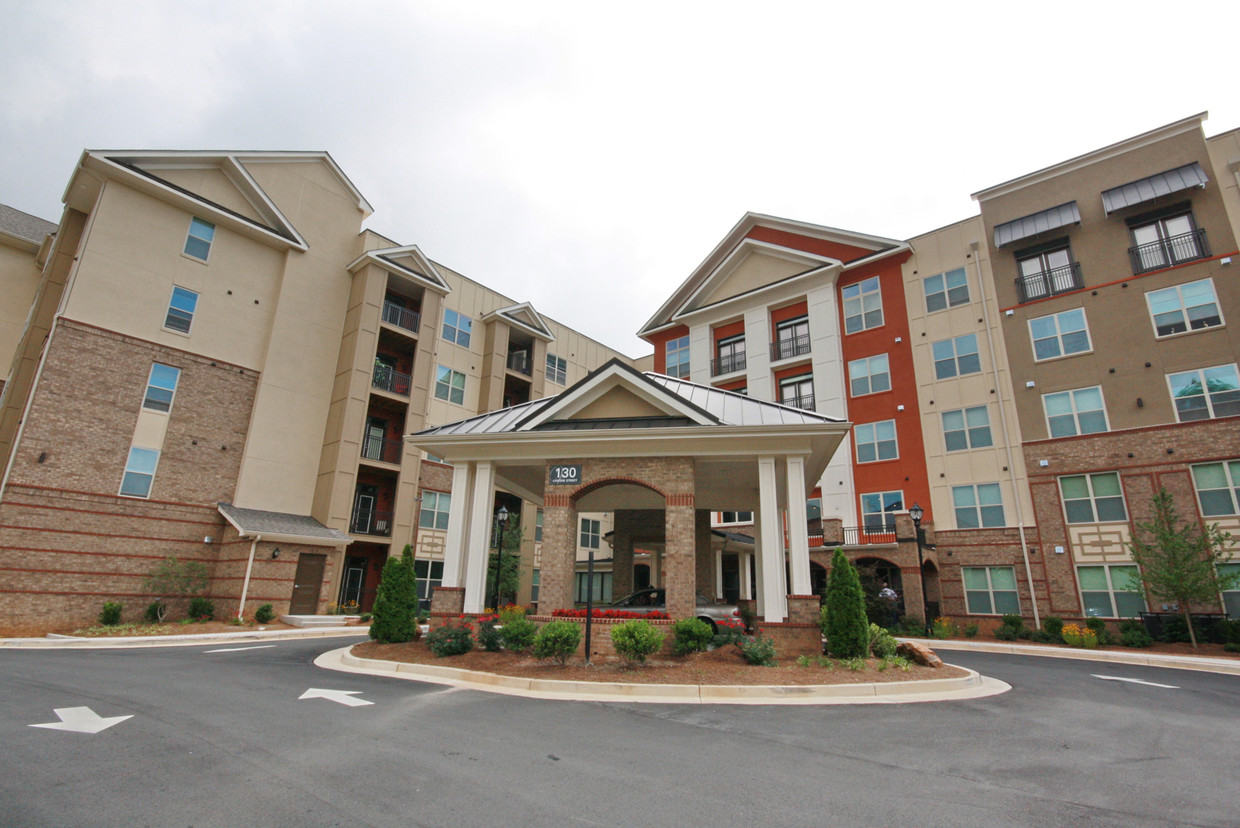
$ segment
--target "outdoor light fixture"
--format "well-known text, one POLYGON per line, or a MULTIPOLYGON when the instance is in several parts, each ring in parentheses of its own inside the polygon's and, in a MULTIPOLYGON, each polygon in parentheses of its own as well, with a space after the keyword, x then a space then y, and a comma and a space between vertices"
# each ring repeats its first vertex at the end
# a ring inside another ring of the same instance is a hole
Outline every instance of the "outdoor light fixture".
POLYGON ((930 627, 930 622, 925 581, 923 554, 923 537, 921 527, 921 522, 925 511, 915 502, 909 510, 909 514, 914 524, 918 556, 920 585, 923 602, 923 608, 925 631, 927 637, 931 636, 930 627))
POLYGON ((278 547, 272 549, 271 557, 273 560, 278 558, 280 554, 280 550, 278 547))
POLYGON ((509 512, 502 504, 496 515, 498 530, 496 536, 497 555, 496 559, 495 580, 492 607, 498 612, 500 593, 500 580, 503 551, 503 537, 505 528, 509 518, 509 512))

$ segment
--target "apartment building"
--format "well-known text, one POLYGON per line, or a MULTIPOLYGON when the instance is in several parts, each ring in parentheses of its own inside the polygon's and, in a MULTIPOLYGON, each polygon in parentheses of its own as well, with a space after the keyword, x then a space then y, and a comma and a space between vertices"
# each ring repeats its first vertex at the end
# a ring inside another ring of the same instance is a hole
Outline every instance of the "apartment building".
MULTIPOLYGON (((416 540, 422 574, 431 581, 450 497, 451 468, 403 447, 404 433, 557 392, 618 353, 426 257, 416 245, 401 245, 361 228, 372 208, 327 153, 86 151, 69 179, 59 226, 9 211, 0 214, 4 313, 0 320, 0 356, 10 365, 0 400, 0 523, 0 619, 8 627, 87 621, 105 600, 121 600, 129 617, 138 617, 151 597, 142 584, 153 564, 168 556, 202 562, 210 572, 209 594, 223 615, 270 602, 281 612, 314 613, 346 601, 368 608, 385 558, 416 540)), ((509 505, 534 525, 535 509, 516 500, 509 505)))

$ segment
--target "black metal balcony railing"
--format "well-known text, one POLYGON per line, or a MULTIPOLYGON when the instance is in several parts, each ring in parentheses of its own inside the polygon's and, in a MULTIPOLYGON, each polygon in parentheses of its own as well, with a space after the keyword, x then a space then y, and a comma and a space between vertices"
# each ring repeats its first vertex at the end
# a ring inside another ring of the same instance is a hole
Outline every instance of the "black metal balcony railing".
POLYGON ((1149 243, 1130 247, 1128 251, 1134 274, 1139 274, 1196 260, 1209 257, 1210 251, 1204 228, 1199 228, 1192 232, 1170 237, 1149 243))
POLYGON ((532 366, 528 351, 517 351, 508 353, 506 364, 508 369, 527 376, 532 376, 532 366))
POLYGON ((716 376, 744 370, 747 363, 745 353, 736 353, 723 355, 716 359, 711 360, 711 372, 712 376, 716 376))
POLYGON ((365 508, 354 508, 350 524, 350 532, 354 534, 361 534, 386 537, 390 536, 394 512, 388 511, 381 511, 365 508))
POLYGON ((815 404, 814 395, 810 393, 786 397, 780 400, 781 404, 805 410, 815 410, 815 404))
POLYGON ((368 435, 363 438, 361 456, 366 459, 388 463, 397 464, 401 463, 402 441, 385 439, 375 436, 368 435))
POLYGON ((1069 265, 1019 277, 1015 280, 1020 304, 1053 295, 1083 288, 1084 285, 1079 262, 1071 262, 1069 265))
POLYGON ((887 525, 876 525, 869 527, 841 527, 837 530, 833 530, 830 536, 826 535, 821 521, 812 519, 809 523, 809 540, 811 546, 886 544, 897 542, 894 523, 887 525))
POLYGON ((771 361, 777 361, 802 355, 810 352, 810 338, 808 334, 803 334, 797 336, 780 339, 771 344, 771 361))
POLYGON ((420 314, 392 302, 385 300, 382 315, 382 321, 414 333, 418 333, 420 322, 420 314))
POLYGON ((376 364, 372 378, 372 387, 408 397, 410 393, 411 376, 398 371, 391 367, 381 364, 376 364))

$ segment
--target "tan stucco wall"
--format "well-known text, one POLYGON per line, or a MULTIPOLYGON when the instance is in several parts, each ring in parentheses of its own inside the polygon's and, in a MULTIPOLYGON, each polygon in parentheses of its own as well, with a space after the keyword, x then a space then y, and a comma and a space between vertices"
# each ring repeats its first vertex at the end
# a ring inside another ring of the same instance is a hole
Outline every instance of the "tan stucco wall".
POLYGON ((0 340, 0 381, 7 377, 23 333, 41 276, 41 269, 37 262, 37 252, 10 244, 0 236, 0 340))

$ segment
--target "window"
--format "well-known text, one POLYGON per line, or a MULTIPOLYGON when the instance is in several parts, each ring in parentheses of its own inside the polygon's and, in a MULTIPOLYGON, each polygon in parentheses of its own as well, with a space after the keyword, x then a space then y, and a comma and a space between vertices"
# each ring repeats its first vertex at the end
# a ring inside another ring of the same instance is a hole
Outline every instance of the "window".
POLYGON ((1091 345, 1083 308, 1078 308, 1052 315, 1031 319, 1029 325, 1035 360, 1040 361, 1090 351, 1091 345))
POLYGON ((447 493, 424 490, 422 494, 422 501, 419 520, 419 526, 423 528, 442 530, 446 530, 448 526, 451 498, 451 494, 447 493))
POLYGON ((1128 591, 1129 585, 1140 585, 1138 566, 1133 565, 1099 565, 1095 566, 1077 566, 1077 573, 1081 591, 1082 604, 1086 617, 1137 617, 1146 607, 1143 593, 1128 591))
POLYGON ((540 569, 533 569, 531 573, 531 602, 536 602, 539 600, 540 584, 540 569))
POLYGON ((855 425, 854 432, 858 463, 864 463, 897 459, 898 455, 895 420, 889 420, 874 423, 855 425))
POLYGON ((771 360, 776 361, 802 355, 810 352, 810 338, 808 316, 800 316, 795 318, 782 321, 776 324, 776 341, 772 349, 771 360))
POLYGON ((995 615, 1020 613, 1014 568, 997 566, 995 567, 962 567, 967 609, 968 614, 991 614, 995 615))
POLYGON ((975 333, 951 339, 935 342, 932 347, 936 377, 942 379, 979 372, 981 370, 977 339, 975 333))
POLYGON ((858 283, 846 286, 842 289, 845 323, 845 333, 853 333, 883 325, 883 314, 879 278, 872 277, 858 283))
POLYGON ((815 497, 807 500, 806 506, 807 510, 807 518, 810 520, 816 520, 821 518, 822 508, 822 502, 820 497, 815 497))
POLYGON ((902 491, 867 493, 861 495, 862 517, 863 528, 868 533, 895 533, 895 512, 903 509, 903 495, 902 491))
POLYGON ((1212 280, 1206 279, 1146 293, 1147 302, 1158 338, 1219 325, 1223 323, 1212 280))
POLYGON ((1000 527, 1005 525, 1005 520, 1000 487, 998 483, 952 486, 953 504, 957 529, 964 529, 986 527, 1000 527))
POLYGON ((182 333, 189 334, 198 298, 198 293, 178 287, 174 287, 164 323, 165 328, 182 333))
POLYGON ((588 549, 600 549, 601 526, 600 521, 583 517, 580 522, 581 527, 580 536, 580 547, 588 549))
POLYGON ((668 341, 665 346, 666 364, 666 374, 671 377, 688 378, 690 373, 689 362, 690 353, 689 348, 689 338, 687 335, 676 339, 668 341))
POLYGON ((1151 219, 1135 219, 1131 221, 1130 228, 1133 244, 1129 251, 1134 273, 1138 274, 1198 259, 1209 254, 1204 245, 1205 238, 1195 227, 1191 212, 1182 212, 1178 214, 1151 219))
POLYGON ((435 396, 455 404, 464 404, 465 374, 440 365, 437 368, 437 375, 435 389, 435 396))
MULTIPOLYGON (((595 604, 612 602, 612 572, 596 572, 594 573, 593 588, 590 596, 595 604)), ((587 583, 588 573, 579 571, 576 575, 576 602, 584 604, 587 600, 587 583)))
POLYGON ((1066 239, 1042 247, 1016 252, 1019 275, 1017 283, 1020 302, 1025 302, 1083 287, 1078 267, 1072 260, 1066 239))
POLYGON ((1240 460, 1231 460, 1223 462, 1195 465, 1192 469, 1202 515, 1207 517, 1214 516, 1240 515, 1240 460))
MULTIPOLYGON (((1225 590, 1221 593, 1223 600, 1226 616, 1230 619, 1240 619, 1240 589, 1225 590)), ((1240 572, 1240 563, 1228 563, 1217 566, 1218 575, 1222 577, 1233 577, 1240 572)))
POLYGON ((125 468, 119 494, 123 496, 141 498, 147 498, 150 492, 160 452, 153 449, 131 447, 125 468))
POLYGON ((1059 482, 1068 523, 1094 523, 1127 521, 1127 517, 1118 474, 1112 472, 1061 477, 1059 482))
POLYGON ((965 268, 959 268, 948 272, 929 277, 923 281, 925 296, 926 308, 928 313, 969 303, 969 294, 965 268))
POLYGON ((717 354, 717 360, 714 373, 716 375, 729 373, 742 370, 746 367, 746 343, 744 335, 739 335, 718 340, 716 344, 717 354))
POLYGON ((779 381, 780 402, 785 405, 808 410, 813 410, 815 406, 813 388, 812 374, 804 374, 779 381))
POLYGON ((434 589, 441 585, 443 577, 443 560, 433 560, 417 559, 414 563, 420 609, 429 610, 434 589))
POLYGON ((546 379, 551 382, 561 385, 566 385, 566 359, 548 353, 546 359, 546 379))
POLYGON ((149 376, 142 408, 166 413, 170 410, 180 374, 180 369, 158 363, 153 363, 149 376))
POLYGON ((888 359, 886 353, 849 362, 848 366, 851 395, 855 397, 878 392, 889 391, 891 387, 888 359))
POLYGON ((718 524, 747 524, 753 522, 753 513, 749 511, 725 511, 719 513, 718 524))
POLYGON ((1183 422, 1231 416, 1240 414, 1240 377, 1235 364, 1230 364, 1168 375, 1168 380, 1178 420, 1183 422))
POLYGON ((445 309, 444 323, 442 329, 442 339, 467 348, 469 347, 472 327, 472 319, 451 309, 445 309))
POLYGON ((534 538, 535 542, 542 542, 543 538, 544 520, 544 510, 541 508, 537 508, 536 513, 535 531, 534 538))
POLYGON ((986 405, 941 412, 946 451, 956 451, 988 447, 993 445, 986 405))
POLYGON ((1106 416, 1100 387, 1095 386, 1090 388, 1047 394, 1043 396, 1044 407, 1047 418, 1049 434, 1053 438, 1103 432, 1108 430, 1106 416))
POLYGON ((204 261, 208 258, 214 235, 215 225, 197 218, 192 218, 189 230, 183 250, 186 255, 204 261))

